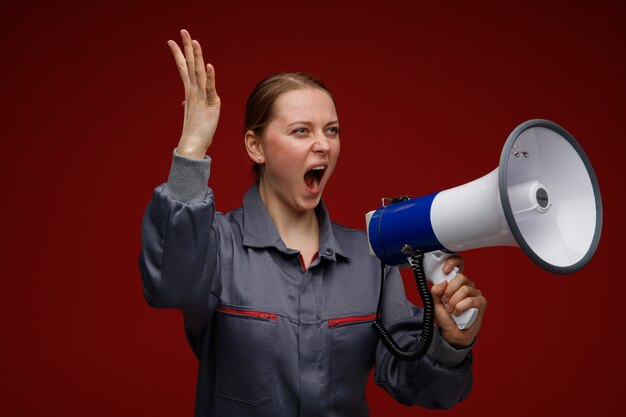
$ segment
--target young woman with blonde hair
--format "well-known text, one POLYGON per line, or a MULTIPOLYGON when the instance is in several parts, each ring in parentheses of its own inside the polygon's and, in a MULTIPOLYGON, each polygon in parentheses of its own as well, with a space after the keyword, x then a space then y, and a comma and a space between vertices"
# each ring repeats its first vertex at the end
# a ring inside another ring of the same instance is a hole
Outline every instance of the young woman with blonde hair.
MULTIPOLYGON (((213 192, 207 185, 211 161, 207 154, 217 127, 221 103, 216 91, 214 67, 205 65, 201 45, 182 30, 182 50, 175 41, 168 41, 185 88, 185 113, 182 134, 174 155, 168 181, 157 188, 144 217, 142 250, 140 263, 146 298, 151 307, 178 308, 184 313, 186 334, 199 362, 195 416, 368 416, 365 388, 371 369, 375 369, 375 382, 402 404, 447 409, 468 395, 472 379, 470 349, 480 326, 487 301, 463 273, 449 282, 431 288, 438 325, 428 354, 418 362, 401 362, 388 353, 371 328, 376 312, 380 282, 378 261, 369 255, 366 233, 333 224, 321 197, 340 155, 340 127, 333 96, 321 82, 303 73, 279 73, 259 83, 247 101, 244 143, 248 156, 255 165, 259 179, 243 197, 243 206, 225 215, 216 212, 213 192), (449 315, 474 307, 479 309, 478 321, 468 329, 460 331, 449 315)), ((398 269, 388 267, 382 313, 383 321, 401 347, 411 349, 419 338, 422 324, 421 310, 407 302, 398 269)), ((453 256, 443 267, 447 271, 463 264, 461 259, 453 256)))

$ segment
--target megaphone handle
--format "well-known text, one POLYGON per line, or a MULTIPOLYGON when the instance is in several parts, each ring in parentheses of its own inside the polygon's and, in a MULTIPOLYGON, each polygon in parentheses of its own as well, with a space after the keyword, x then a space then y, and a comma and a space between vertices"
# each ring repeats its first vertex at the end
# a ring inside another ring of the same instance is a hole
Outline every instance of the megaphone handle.
MULTIPOLYGON (((442 268, 444 263, 452 254, 447 254, 440 251, 435 251, 424 254, 424 268, 427 280, 435 285, 440 283, 443 281, 450 281, 458 274, 459 269, 455 267, 450 273, 446 274, 444 273, 442 268)), ((471 308, 458 315, 453 314, 452 317, 460 329, 465 329, 471 327, 474 323, 478 315, 478 308, 471 308)))

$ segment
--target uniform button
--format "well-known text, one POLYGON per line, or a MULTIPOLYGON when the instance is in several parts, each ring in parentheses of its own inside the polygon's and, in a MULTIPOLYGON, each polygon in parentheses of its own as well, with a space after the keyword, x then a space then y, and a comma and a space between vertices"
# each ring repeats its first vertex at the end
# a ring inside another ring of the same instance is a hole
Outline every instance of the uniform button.
POLYGON ((324 252, 326 256, 332 256, 334 252, 332 249, 328 248, 326 248, 324 252))

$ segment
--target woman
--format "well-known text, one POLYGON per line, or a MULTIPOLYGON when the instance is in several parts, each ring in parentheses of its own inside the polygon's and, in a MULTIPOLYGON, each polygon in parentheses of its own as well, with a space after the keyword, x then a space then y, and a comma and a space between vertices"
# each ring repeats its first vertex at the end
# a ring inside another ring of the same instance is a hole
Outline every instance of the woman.
MULTIPOLYGON (((146 299, 152 307, 177 307, 184 313, 186 334, 199 362, 196 405, 196 416, 368 416, 364 387, 373 366, 377 383, 403 404, 448 409, 467 395, 471 385, 471 345, 480 327, 487 301, 464 275, 432 288, 438 327, 428 355, 418 362, 399 362, 386 351, 370 326, 375 316, 380 282, 378 261, 369 255, 365 233, 332 224, 321 197, 335 166, 340 151, 339 124, 332 94, 319 82, 304 74, 279 74, 262 81, 251 94, 246 107, 245 146, 250 159, 256 164, 259 180, 245 195, 243 207, 224 215, 215 212, 213 193, 207 185, 211 160, 206 155, 219 121, 220 101, 215 88, 215 71, 210 64, 205 67, 200 44, 182 29, 182 51, 174 41, 168 41, 185 87, 185 112, 183 128, 167 183, 157 188, 144 217, 142 254, 140 260, 146 299), (449 316, 472 307, 480 309, 477 323, 461 332, 449 316)), ((398 270, 390 267, 387 273, 382 319, 401 347, 411 350, 420 336, 421 311, 407 302, 398 270)), ((446 271, 463 264, 461 258, 452 258, 443 266, 446 271)))

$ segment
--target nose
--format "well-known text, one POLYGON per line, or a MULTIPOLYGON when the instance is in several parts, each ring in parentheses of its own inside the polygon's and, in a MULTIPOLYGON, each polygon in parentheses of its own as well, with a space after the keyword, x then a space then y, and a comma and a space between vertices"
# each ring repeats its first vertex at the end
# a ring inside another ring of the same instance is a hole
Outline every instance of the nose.
POLYGON ((330 148, 330 145, 329 140, 323 132, 318 134, 314 137, 314 142, 312 148, 313 152, 325 154, 329 152, 330 148))

